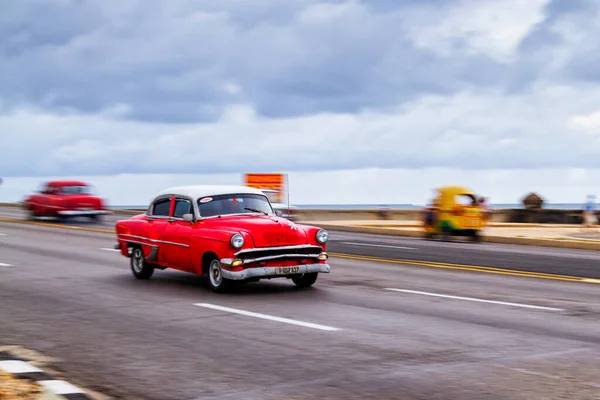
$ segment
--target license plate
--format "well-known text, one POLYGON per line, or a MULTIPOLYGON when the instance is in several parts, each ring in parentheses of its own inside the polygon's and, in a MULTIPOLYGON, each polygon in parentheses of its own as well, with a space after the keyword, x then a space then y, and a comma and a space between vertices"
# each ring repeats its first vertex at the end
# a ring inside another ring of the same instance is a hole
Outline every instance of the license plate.
POLYGON ((300 268, 296 266, 297 267, 280 267, 276 268, 276 273, 277 275, 281 275, 298 274, 300 270, 300 268))

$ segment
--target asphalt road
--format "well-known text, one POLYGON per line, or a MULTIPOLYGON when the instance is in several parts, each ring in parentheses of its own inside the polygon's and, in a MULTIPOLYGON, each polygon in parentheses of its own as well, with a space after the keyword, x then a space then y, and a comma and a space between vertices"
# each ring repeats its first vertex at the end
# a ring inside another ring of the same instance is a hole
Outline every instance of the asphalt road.
MULTIPOLYGON (((518 271, 575 276, 587 278, 600 279, 600 252, 594 251, 567 250, 542 247, 481 243, 428 241, 418 238, 398 237, 335 232, 328 245, 328 251, 335 253, 408 261, 421 261, 489 267, 518 271)), ((94 227, 112 230, 117 220, 129 218, 127 215, 106 215, 102 223, 94 223, 85 218, 70 220, 63 224, 82 227, 94 227)), ((19 208, 0 207, 0 217, 8 218, 25 219, 24 213, 19 208)), ((57 223, 51 219, 47 222, 57 223)))
MULTIPOLYGON (((332 273, 320 276, 314 288, 298 291, 290 281, 275 280, 242 286, 235 293, 220 295, 211 292, 203 278, 174 271, 157 271, 149 282, 132 279, 126 258, 111 250, 115 238, 108 234, 0 222, 0 345, 23 345, 58 359, 56 366, 75 383, 123 399, 375 399, 600 399, 600 323, 600 285, 384 262, 331 258, 332 273)), ((508 268, 512 259, 524 265, 541 265, 550 258, 555 266, 592 265, 596 255, 590 252, 494 246, 473 250, 471 245, 364 237, 333 232, 332 246, 368 247, 344 242, 412 247, 408 249, 391 249, 402 258, 431 257, 461 257, 468 261, 467 251, 504 259, 508 268)), ((481 264, 482 258, 469 264, 481 264)))

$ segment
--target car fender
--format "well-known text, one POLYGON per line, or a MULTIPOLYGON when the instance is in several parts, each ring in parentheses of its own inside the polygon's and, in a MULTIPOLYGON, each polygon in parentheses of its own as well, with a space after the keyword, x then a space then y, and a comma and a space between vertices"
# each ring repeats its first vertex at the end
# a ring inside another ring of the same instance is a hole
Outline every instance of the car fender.
POLYGON ((33 195, 28 195, 30 196, 25 197, 21 204, 23 209, 29 210, 34 208, 34 202, 35 196, 33 195))
MULTIPOLYGON (((129 258, 129 252, 128 245, 135 244, 139 244, 138 242, 142 241, 147 243, 147 240, 141 240, 138 238, 144 238, 152 240, 160 240, 159 233, 149 227, 148 222, 144 217, 144 215, 138 215, 126 220, 119 220, 115 225, 115 230, 118 242, 121 246, 121 254, 129 258), (121 236, 123 235, 131 235, 129 236, 121 236)), ((152 246, 143 245, 142 248, 145 257, 149 257, 152 253, 152 246)))
POLYGON ((205 228, 198 228, 193 231, 190 246, 192 262, 195 272, 199 274, 203 273, 203 264, 204 256, 210 253, 216 255, 218 259, 227 258, 232 258, 236 252, 241 249, 236 249, 231 246, 231 237, 237 233, 241 234, 244 238, 244 244, 241 248, 253 248, 255 244, 251 234, 244 230, 226 230, 215 228, 203 229, 205 228))
POLYGON ((306 234, 307 239, 309 244, 321 246, 324 252, 326 249, 326 243, 322 244, 317 241, 316 236, 317 232, 318 232, 323 229, 322 228, 314 226, 309 225, 299 224, 296 223, 296 227, 303 230, 306 234))

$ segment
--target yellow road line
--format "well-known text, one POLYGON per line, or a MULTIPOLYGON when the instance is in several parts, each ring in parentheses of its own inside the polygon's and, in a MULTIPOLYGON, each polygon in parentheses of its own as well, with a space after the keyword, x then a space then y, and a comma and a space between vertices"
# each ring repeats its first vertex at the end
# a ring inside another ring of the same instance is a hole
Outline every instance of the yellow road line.
MULTIPOLYGON (((600 284, 600 279, 595 279, 573 276, 544 273, 522 271, 483 266, 467 265, 426 261, 403 259, 394 259, 370 256, 361 256, 342 253, 328 252, 331 257, 378 262, 410 265, 444 269, 448 269, 495 274, 556 280, 600 284)), ((108 229, 88 227, 81 227, 61 224, 5 218, 0 218, 0 222, 6 222, 49 227, 101 233, 114 233, 114 229, 108 229)))
POLYGON ((600 284, 600 279, 595 279, 573 276, 522 271, 490 267, 466 265, 445 263, 424 261, 405 259, 395 259, 367 256, 361 256, 339 253, 329 252, 328 254, 333 257, 366 261, 401 264, 418 266, 422 266, 434 268, 459 270, 504 275, 556 280, 576 282, 593 283, 600 284))

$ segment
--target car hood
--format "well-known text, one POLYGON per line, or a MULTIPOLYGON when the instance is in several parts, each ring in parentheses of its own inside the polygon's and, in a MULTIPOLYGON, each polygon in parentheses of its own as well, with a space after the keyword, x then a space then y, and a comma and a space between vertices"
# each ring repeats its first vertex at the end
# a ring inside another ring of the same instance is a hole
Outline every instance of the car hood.
POLYGON ((289 245, 299 245, 308 243, 306 232, 301 227, 286 219, 275 216, 266 216, 254 215, 232 216, 227 216, 213 219, 213 222, 217 224, 221 228, 239 232, 243 231, 252 236, 256 247, 284 246, 289 245))

